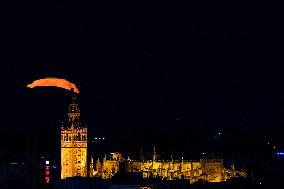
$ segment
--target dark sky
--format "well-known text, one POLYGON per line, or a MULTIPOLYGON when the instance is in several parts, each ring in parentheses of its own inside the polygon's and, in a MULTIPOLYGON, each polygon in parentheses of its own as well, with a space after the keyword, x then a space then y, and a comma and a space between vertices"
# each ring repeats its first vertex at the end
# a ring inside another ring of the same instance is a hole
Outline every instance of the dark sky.
POLYGON ((1 23, 0 38, 1 54, 0 58, 1 70, 1 128, 4 134, 9 137, 20 134, 39 135, 45 129, 49 138, 57 131, 59 122, 63 117, 68 101, 68 95, 64 90, 51 88, 25 89, 26 85, 34 80, 48 76, 65 78, 77 84, 81 92, 81 107, 83 116, 94 136, 99 135, 109 136, 119 129, 125 130, 125 136, 140 129, 166 129, 169 135, 189 129, 222 130, 233 128, 256 130, 262 129, 273 132, 283 131, 284 119, 283 63, 284 41, 283 13, 284 3, 263 1, 244 2, 234 1, 182 4, 172 1, 154 4, 116 2, 112 3, 95 2, 83 4, 75 1, 59 4, 30 4, 26 2, 17 5, 7 4, 1 14, 5 21, 1 23))

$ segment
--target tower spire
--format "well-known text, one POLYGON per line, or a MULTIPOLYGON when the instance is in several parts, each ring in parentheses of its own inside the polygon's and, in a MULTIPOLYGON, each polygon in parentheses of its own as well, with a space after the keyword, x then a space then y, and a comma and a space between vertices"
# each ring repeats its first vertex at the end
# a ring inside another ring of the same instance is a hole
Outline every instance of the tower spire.
POLYGON ((155 149, 155 145, 153 151, 153 157, 152 155, 153 161, 155 161, 157 160, 157 154, 155 149))
POLYGON ((143 151, 142 152, 142 148, 141 146, 140 155, 140 161, 144 162, 143 151))
POLYGON ((68 114, 69 126, 78 127, 82 126, 80 124, 80 110, 79 106, 78 97, 76 93, 74 93, 71 89, 71 103, 69 105, 68 110, 68 114))

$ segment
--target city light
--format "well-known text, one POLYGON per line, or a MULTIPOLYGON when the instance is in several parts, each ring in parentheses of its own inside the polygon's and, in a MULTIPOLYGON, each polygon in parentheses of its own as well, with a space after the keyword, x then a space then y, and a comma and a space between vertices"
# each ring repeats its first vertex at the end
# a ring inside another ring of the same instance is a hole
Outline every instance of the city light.
POLYGON ((284 156, 284 152, 277 152, 277 155, 282 156, 284 156))
POLYGON ((49 177, 50 173, 50 168, 48 164, 49 164, 49 161, 47 165, 46 163, 45 170, 45 180, 46 184, 49 184, 50 182, 50 175, 49 177))

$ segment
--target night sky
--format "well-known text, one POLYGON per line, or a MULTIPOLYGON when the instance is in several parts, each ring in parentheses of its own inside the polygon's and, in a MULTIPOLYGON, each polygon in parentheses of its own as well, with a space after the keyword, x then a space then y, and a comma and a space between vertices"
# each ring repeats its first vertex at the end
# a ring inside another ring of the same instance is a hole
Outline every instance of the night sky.
MULTIPOLYGON (((36 136, 47 140, 43 144, 51 146, 58 140, 59 124, 65 115, 70 97, 66 90, 55 88, 43 88, 29 89, 25 86, 38 78, 51 77, 66 78, 77 85, 81 93, 80 98, 82 115, 89 128, 89 136, 104 136, 110 140, 116 136, 115 140, 139 137, 143 140, 148 137, 150 141, 162 145, 171 137, 176 140, 187 132, 193 135, 194 131, 202 131, 206 133, 235 130, 251 133, 265 133, 277 140, 283 131, 284 121, 284 97, 283 82, 284 60, 283 55, 284 51, 283 2, 262 1, 244 2, 235 1, 182 4, 173 1, 154 4, 117 2, 113 3, 81 3, 74 1, 55 5, 50 3, 34 4, 23 2, 17 6, 9 4, 1 14, 5 21, 1 23, 0 38, 1 54, 0 58, 1 70, 1 133, 5 139, 23 142, 20 135, 36 136)), ((2 146, 8 143, 2 141, 2 146)), ((183 143, 180 139, 176 143, 183 143)))

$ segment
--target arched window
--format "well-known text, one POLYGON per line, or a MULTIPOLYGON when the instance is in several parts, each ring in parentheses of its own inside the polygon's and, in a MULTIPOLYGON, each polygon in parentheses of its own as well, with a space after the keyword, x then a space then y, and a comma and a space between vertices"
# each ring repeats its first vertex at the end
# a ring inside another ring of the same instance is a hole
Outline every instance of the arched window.
POLYGON ((79 132, 78 135, 78 141, 81 141, 81 136, 79 132))
POLYGON ((86 135, 82 135, 82 141, 86 141, 86 135))

